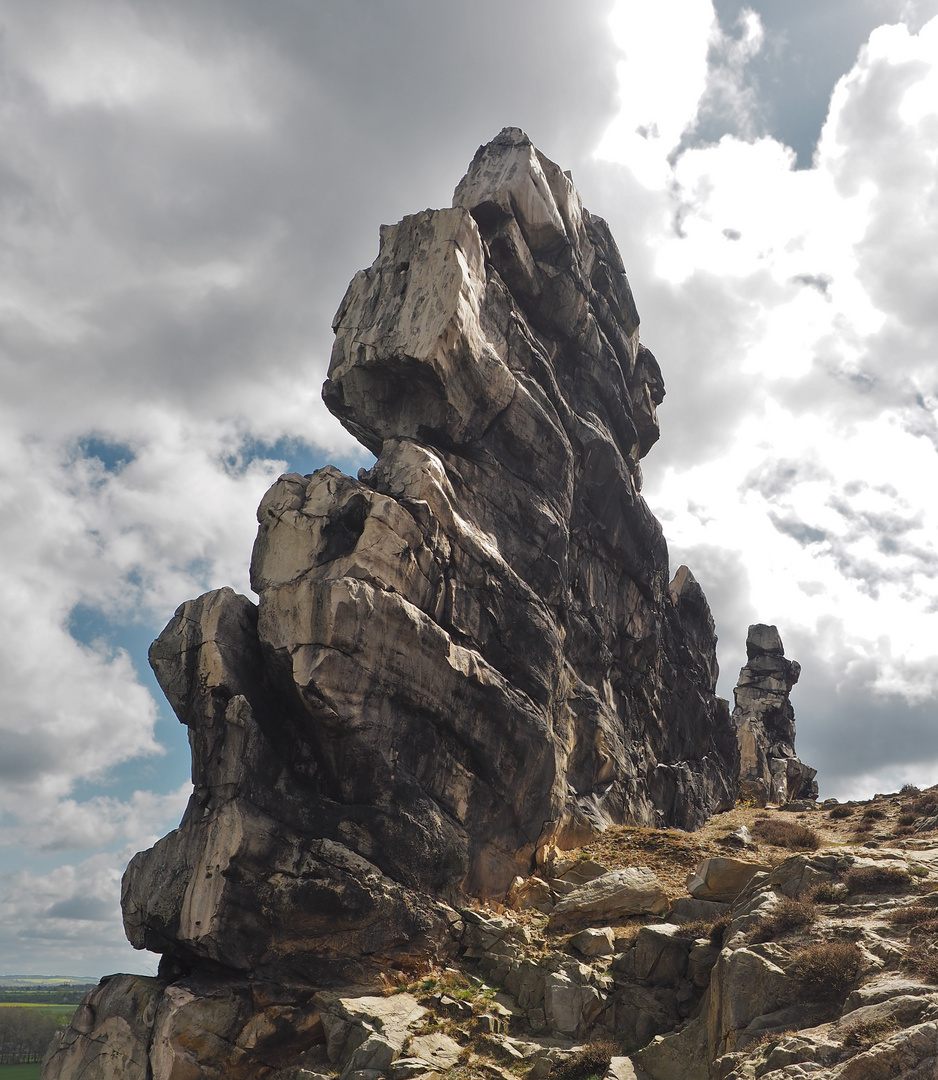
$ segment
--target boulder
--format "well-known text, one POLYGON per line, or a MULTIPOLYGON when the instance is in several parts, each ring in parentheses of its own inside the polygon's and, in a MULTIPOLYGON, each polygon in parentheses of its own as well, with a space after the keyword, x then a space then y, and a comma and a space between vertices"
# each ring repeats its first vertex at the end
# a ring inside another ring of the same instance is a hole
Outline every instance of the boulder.
POLYGON ((549 914, 553 907, 554 902, 550 885, 540 877, 533 876, 526 879, 519 876, 514 879, 507 896, 507 905, 516 910, 537 910, 545 914, 549 914))
POLYGON ((661 883, 653 873, 645 867, 629 867, 607 873, 577 888, 557 902, 549 918, 549 926, 554 929, 581 924, 606 924, 615 922, 632 915, 643 914, 659 914, 669 907, 668 897, 661 883))
POLYGON ((679 923, 701 920, 715 920, 729 910, 729 904, 727 903, 690 897, 681 897, 674 901, 668 914, 669 921, 679 923))
POLYGON ((548 1025, 553 1031, 572 1036, 582 1032, 600 1013, 604 1004, 603 996, 594 986, 574 981, 564 972, 556 972, 548 975, 545 980, 544 1007, 548 1025))
POLYGON ((654 985, 667 986, 677 985, 687 970, 689 953, 693 943, 680 935, 680 927, 675 924, 664 923, 659 925, 642 927, 638 933, 635 945, 635 974, 637 978, 654 985))
POLYGON ((416 1036, 411 1039, 408 1052, 431 1066, 443 1072, 454 1065, 463 1053, 463 1048, 453 1039, 444 1033, 440 1032, 433 1032, 428 1034, 416 1036))
POLYGON ((615 951, 615 941, 614 932, 611 927, 600 928, 587 928, 574 935, 569 942, 570 946, 583 955, 589 957, 611 956, 615 951))
POLYGON ((769 869, 767 865, 752 863, 727 857, 716 856, 703 859, 693 874, 688 875, 687 888, 694 899, 731 904, 750 882, 755 874, 765 872, 769 869))
POLYGON ((70 1026, 57 1034, 48 1048, 42 1067, 43 1080, 66 1080, 86 1076, 101 1080, 148 1080, 151 1075, 148 1052, 151 1029, 166 986, 161 980, 139 976, 119 975, 103 981, 80 1005, 70 1026))

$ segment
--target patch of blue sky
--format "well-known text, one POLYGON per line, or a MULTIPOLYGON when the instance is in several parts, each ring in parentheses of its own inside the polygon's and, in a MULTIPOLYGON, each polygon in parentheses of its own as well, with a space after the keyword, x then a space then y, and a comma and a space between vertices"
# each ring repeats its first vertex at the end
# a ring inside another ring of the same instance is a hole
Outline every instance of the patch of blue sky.
MULTIPOLYGON (((752 134, 768 134, 796 150, 798 169, 810 168, 835 84, 854 65, 859 51, 873 29, 885 22, 896 22, 910 5, 894 0, 829 0, 821 5, 815 0, 714 0, 714 7, 724 34, 738 39, 741 33, 740 17, 747 9, 757 12, 766 36, 762 47, 747 62, 740 89, 753 95, 749 100, 753 111, 745 118, 756 127, 752 134)), ((730 108, 701 117, 689 144, 716 142, 726 132, 739 133, 739 111, 730 108)), ((920 6, 930 11, 933 5, 930 1, 920 6)), ((922 19, 911 19, 917 25, 922 19)))
MULTIPOLYGON (((63 865, 77 863, 88 856, 109 849, 96 846, 86 850, 70 849, 66 851, 40 848, 36 846, 16 843, 0 848, 0 893, 5 885, 3 878, 25 870, 36 876, 43 876, 51 873, 63 865)), ((114 850, 119 849, 121 844, 114 844, 114 850)))
POLYGON ((157 702, 156 741, 165 749, 163 754, 134 758, 110 769, 107 776, 93 781, 80 781, 75 788, 72 796, 79 801, 101 794, 125 800, 137 790, 148 790, 163 794, 176 789, 190 777, 190 757, 186 730, 173 713, 147 661, 148 648, 162 628, 140 623, 127 624, 110 620, 102 611, 80 603, 71 612, 68 629, 74 639, 83 645, 112 649, 123 648, 129 654, 139 680, 157 702))
POLYGON ((99 460, 107 472, 116 474, 129 464, 134 461, 136 455, 129 445, 109 440, 95 435, 89 435, 78 438, 77 447, 80 456, 87 458, 95 458, 99 460))
POLYGON ((331 464, 354 476, 360 468, 370 468, 374 463, 375 457, 362 447, 360 455, 349 455, 338 457, 328 455, 322 448, 298 438, 283 438, 271 442, 250 437, 243 440, 239 447, 225 459, 225 466, 230 472, 241 473, 255 460, 285 461, 286 465, 285 472, 295 472, 301 475, 308 475, 325 466, 331 464))

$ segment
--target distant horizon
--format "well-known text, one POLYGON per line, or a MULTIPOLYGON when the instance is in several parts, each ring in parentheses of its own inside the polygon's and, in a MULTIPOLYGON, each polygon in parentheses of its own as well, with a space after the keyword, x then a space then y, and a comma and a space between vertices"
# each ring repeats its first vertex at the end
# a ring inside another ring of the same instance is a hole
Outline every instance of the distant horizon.
POLYGON ((79 976, 63 974, 53 975, 41 975, 31 974, 27 975, 17 974, 12 975, 0 975, 0 982, 48 981, 66 981, 78 983, 98 983, 104 975, 96 977, 86 976, 79 976))

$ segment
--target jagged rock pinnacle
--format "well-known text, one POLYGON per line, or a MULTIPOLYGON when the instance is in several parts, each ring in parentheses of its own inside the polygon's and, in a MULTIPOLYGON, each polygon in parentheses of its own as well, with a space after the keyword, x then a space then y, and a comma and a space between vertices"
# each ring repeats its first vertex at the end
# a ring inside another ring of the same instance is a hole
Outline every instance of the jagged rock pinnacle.
POLYGON ((795 753, 795 721, 789 695, 800 676, 801 665, 785 658, 783 645, 776 626, 756 623, 749 627, 747 638, 747 663, 741 670, 735 692, 735 705, 732 715, 739 741, 741 770, 740 797, 764 805, 771 802, 785 803, 799 799, 817 799, 816 770, 802 763, 795 753))
POLYGON ((331 468, 280 477, 261 502, 250 578, 259 604, 224 588, 183 605, 151 649, 151 663, 192 744, 194 793, 179 829, 133 859, 122 884, 125 927, 133 946, 163 953, 163 982, 224 976, 238 985, 347 982, 452 954, 461 926, 455 907, 473 898, 503 898, 516 877, 617 822, 693 828, 736 800, 739 752, 726 701, 716 697, 716 636, 704 594, 686 567, 669 584, 667 550, 661 529, 642 498, 640 460, 658 437, 656 408, 665 393, 657 361, 638 340, 638 317, 622 260, 605 222, 584 209, 570 179, 517 129, 508 128, 477 152, 448 209, 423 211, 382 229, 378 258, 354 278, 334 320, 335 344, 323 394, 328 407, 378 458, 357 480, 331 468))

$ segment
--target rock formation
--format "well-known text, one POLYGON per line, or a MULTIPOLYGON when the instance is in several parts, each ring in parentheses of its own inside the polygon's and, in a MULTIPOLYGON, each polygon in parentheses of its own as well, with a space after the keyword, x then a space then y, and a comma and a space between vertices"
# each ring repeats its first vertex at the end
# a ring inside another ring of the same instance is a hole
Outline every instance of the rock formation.
POLYGON ((454 905, 472 896, 500 896, 548 850, 572 846, 614 820, 693 828, 735 797, 735 747, 724 703, 715 696, 714 628, 701 589, 685 569, 667 586, 667 551, 660 527, 639 495, 639 459, 658 437, 655 408, 664 393, 656 361, 638 342, 638 319, 621 260, 605 224, 584 210, 569 179, 513 128, 479 151, 448 210, 425 211, 384 229, 374 266, 355 276, 334 320, 336 339, 323 398, 378 459, 357 481, 329 467, 310 476, 284 475, 262 499, 251 574, 259 605, 224 589, 183 605, 151 650, 152 665, 176 713, 191 731, 195 793, 179 830, 132 860, 122 898, 131 943, 172 956, 183 966, 204 960, 260 975, 287 970, 325 980, 357 963, 388 966, 415 953, 447 948, 454 905))
POLYGON ((790 702, 790 691, 800 677, 801 665, 785 658, 783 645, 776 626, 756 624, 749 627, 746 646, 748 662, 741 670, 734 693, 735 701, 732 719, 736 728, 740 754, 740 797, 763 806, 770 802, 784 803, 801 799, 817 799, 816 770, 802 763, 795 754, 795 727, 794 712, 790 702))
MULTIPOLYGON (((456 909, 473 898, 504 898, 513 881, 616 822, 694 828, 735 801, 740 765, 727 703, 716 696, 715 632, 705 596, 686 567, 669 584, 667 548, 660 527, 642 498, 640 460, 658 438, 656 411, 665 391, 656 359, 638 340, 638 317, 623 264, 605 222, 584 210, 570 179, 517 129, 507 129, 477 153, 448 210, 420 212, 382 230, 378 259, 354 278, 334 320, 336 339, 323 396, 330 408, 378 459, 355 480, 332 468, 281 477, 260 503, 251 578, 258 605, 226 588, 183 604, 150 651, 153 670, 190 738, 194 792, 179 828, 131 861, 122 884, 125 929, 134 946, 163 954, 159 980, 124 988, 142 998, 135 1020, 170 1063, 153 1075, 183 1077, 185 1059, 204 1076, 267 1076, 287 1045, 302 1047, 308 988, 352 982, 454 953, 465 926, 456 909), (219 1035, 211 1001, 238 1019, 219 1035)), ((96 1004, 95 1020, 44 1075, 93 1077, 101 1027, 119 1014, 113 986, 96 1004)))

